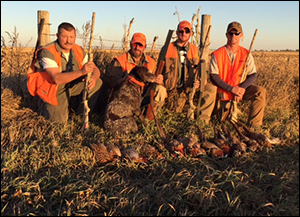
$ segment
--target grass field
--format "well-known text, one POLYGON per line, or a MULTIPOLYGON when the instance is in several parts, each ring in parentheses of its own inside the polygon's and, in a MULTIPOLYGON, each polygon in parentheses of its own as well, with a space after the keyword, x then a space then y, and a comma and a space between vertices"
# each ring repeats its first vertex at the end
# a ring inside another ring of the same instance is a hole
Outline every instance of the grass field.
MULTIPOLYGON (((208 155, 198 159, 187 156, 180 158, 175 158, 166 151, 162 150, 163 160, 150 159, 148 164, 136 163, 124 158, 100 166, 95 160, 92 152, 88 145, 98 141, 108 144, 115 144, 122 148, 133 146, 140 152, 145 144, 159 147, 161 140, 154 122, 150 122, 146 128, 138 121, 139 127, 138 134, 113 136, 103 130, 101 117, 97 113, 91 121, 91 129, 87 132, 82 132, 82 120, 80 116, 71 115, 69 123, 63 126, 47 121, 36 113, 36 107, 26 89, 26 72, 32 58, 32 51, 21 47, 15 47, 15 49, 1 49, 1 215, 9 216, 16 215, 66 216, 73 215, 79 216, 116 215, 148 216, 153 215, 182 216, 215 216, 219 215, 238 216, 299 216, 299 52, 253 52, 258 74, 257 84, 267 88, 267 104, 262 132, 269 137, 278 137, 282 142, 271 149, 265 147, 259 152, 249 151, 241 155, 222 159, 215 158, 208 155)), ((158 116, 160 123, 169 139, 176 135, 186 136, 197 132, 199 126, 211 141, 214 128, 218 123, 214 119, 210 125, 204 125, 197 121, 186 121, 186 114, 175 114, 164 108, 158 116)), ((107 66, 116 53, 96 51, 93 60, 104 74, 107 66)), ((240 103, 239 106, 243 113, 239 118, 245 122, 249 107, 249 103, 240 103)))

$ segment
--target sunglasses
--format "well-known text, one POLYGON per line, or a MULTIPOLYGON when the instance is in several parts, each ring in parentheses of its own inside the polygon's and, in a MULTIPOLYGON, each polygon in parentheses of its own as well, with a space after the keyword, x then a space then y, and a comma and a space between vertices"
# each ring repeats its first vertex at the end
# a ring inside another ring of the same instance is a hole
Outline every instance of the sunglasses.
POLYGON ((235 35, 238 36, 242 33, 241 32, 237 32, 233 33, 234 32, 228 32, 229 35, 231 36, 235 35))
POLYGON ((182 34, 185 32, 186 34, 190 34, 188 33, 192 32, 188 29, 184 30, 186 31, 182 30, 179 30, 179 33, 182 34))

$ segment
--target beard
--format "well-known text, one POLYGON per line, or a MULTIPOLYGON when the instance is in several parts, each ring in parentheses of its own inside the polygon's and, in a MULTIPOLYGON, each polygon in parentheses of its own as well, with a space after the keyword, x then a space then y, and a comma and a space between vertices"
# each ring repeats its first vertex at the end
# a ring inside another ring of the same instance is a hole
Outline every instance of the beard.
POLYGON ((132 49, 131 54, 133 57, 138 58, 142 56, 142 52, 141 51, 136 49, 132 49))

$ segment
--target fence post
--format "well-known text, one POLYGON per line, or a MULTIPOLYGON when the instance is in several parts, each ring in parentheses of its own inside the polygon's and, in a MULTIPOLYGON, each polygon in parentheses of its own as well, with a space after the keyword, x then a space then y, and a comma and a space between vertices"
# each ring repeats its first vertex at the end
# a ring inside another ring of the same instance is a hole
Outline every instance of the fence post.
MULTIPOLYGON (((202 46, 203 45, 205 41, 206 36, 208 31, 208 29, 211 24, 211 15, 207 15, 203 14, 202 17, 201 22, 202 20, 201 29, 201 38, 200 42, 202 46)), ((209 35, 207 37, 206 47, 204 47, 203 52, 202 59, 204 59, 207 66, 210 64, 208 62, 210 39, 210 32, 209 35)), ((206 68, 207 69, 209 67, 206 67, 206 68)))
MULTIPOLYGON (((38 29, 40 25, 41 19, 44 19, 44 27, 43 27, 41 36, 40 41, 40 47, 41 47, 49 43, 50 43, 50 27, 49 16, 49 12, 47 11, 40 11, 39 9, 38 14, 38 29)), ((39 33, 39 28, 38 30, 39 33)))

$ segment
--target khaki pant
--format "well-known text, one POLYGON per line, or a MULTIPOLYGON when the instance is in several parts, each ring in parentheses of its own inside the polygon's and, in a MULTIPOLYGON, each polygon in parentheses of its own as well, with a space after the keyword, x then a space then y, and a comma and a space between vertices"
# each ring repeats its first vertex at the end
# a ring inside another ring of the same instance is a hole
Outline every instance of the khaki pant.
POLYGON ((207 123, 209 123, 211 116, 215 107, 216 98, 217 88, 216 86, 210 83, 207 83, 207 85, 205 85, 204 91, 202 94, 202 98, 201 102, 200 107, 199 119, 204 121, 207 123))
MULTIPOLYGON (((202 94, 202 101, 201 99, 199 118, 200 120, 204 120, 207 124, 209 122, 213 111, 215 106, 217 87, 211 83, 207 83, 202 94)), ((181 113, 188 99, 188 93, 182 90, 178 90, 178 99, 177 97, 173 97, 176 102, 174 102, 175 108, 175 112, 177 113, 181 113)), ((164 102, 167 95, 166 89, 164 86, 158 85, 157 88, 158 95, 156 96, 160 96, 154 99, 157 101, 162 101, 164 102)))
MULTIPOLYGON (((45 117, 50 120, 55 121, 62 123, 66 123, 68 119, 69 113, 69 105, 71 98, 71 97, 78 96, 82 96, 82 93, 84 89, 85 82, 80 81, 80 82, 74 84, 60 85, 57 92, 57 97, 58 105, 56 106, 50 104, 43 101, 42 101, 39 109, 40 109, 41 114, 45 117)), ((102 86, 102 80, 99 78, 96 82, 96 84, 94 88, 88 91, 88 102, 89 108, 93 111, 97 102, 100 87, 102 86)), ((77 105, 76 112, 80 114, 81 113, 83 112, 83 107, 82 98, 77 105)))
MULTIPOLYGON (((247 88, 243 97, 243 100, 251 100, 251 104, 247 123, 250 126, 261 126, 263 123, 264 112, 266 104, 266 89, 262 87, 254 85, 252 85, 247 88)), ((216 105, 216 111, 218 111, 223 108, 229 109, 230 105, 230 101, 219 101, 216 105)))

